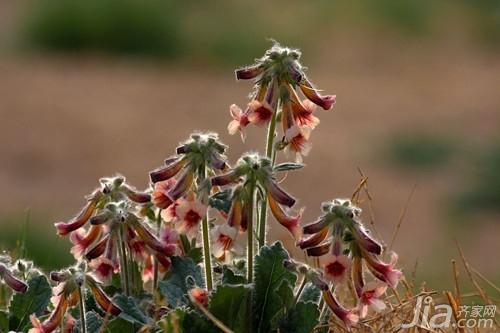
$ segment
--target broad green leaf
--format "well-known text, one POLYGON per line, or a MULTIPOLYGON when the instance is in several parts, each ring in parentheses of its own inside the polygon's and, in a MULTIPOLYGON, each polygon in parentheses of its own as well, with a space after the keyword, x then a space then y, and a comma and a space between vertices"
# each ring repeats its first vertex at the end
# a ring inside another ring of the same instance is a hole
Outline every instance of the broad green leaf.
POLYGON ((213 194, 209 199, 209 205, 213 208, 222 211, 228 214, 231 206, 232 196, 232 192, 230 188, 226 190, 213 194))
POLYGON ((11 302, 9 309, 10 317, 9 321, 11 330, 19 331, 29 322, 29 318, 31 314, 41 315, 46 308, 50 300, 51 294, 52 296, 51 288, 45 276, 40 275, 31 279, 27 282, 29 287, 27 292, 23 294, 15 294, 11 302))
POLYGON ((279 330, 280 332, 295 333, 310 333, 317 324, 318 323, 319 311, 316 304, 309 302, 306 303, 302 302, 298 302, 294 307, 289 310, 286 316, 280 321, 279 330))
POLYGON ((121 295, 116 295, 113 299, 114 302, 122 311, 119 316, 119 317, 128 321, 132 323, 145 324, 149 324, 150 320, 139 308, 134 298, 130 297, 120 294, 121 295))
POLYGON ((252 291, 250 285, 220 285, 213 293, 210 300, 209 309, 212 314, 235 332, 247 332, 250 309, 250 297, 252 291))
POLYGON ((188 290, 195 286, 191 284, 193 283, 202 288, 205 284, 203 279, 200 266, 196 265, 191 258, 183 257, 172 257, 172 266, 170 270, 170 275, 167 279, 160 282, 159 287, 162 294, 166 296, 168 303, 173 307, 190 304, 187 294, 188 290))
POLYGON ((169 312, 166 316, 164 316, 159 324, 162 329, 162 332, 169 333, 218 333, 221 331, 213 325, 210 321, 201 314, 183 307, 169 312))
POLYGON ((108 333, 134 333, 138 332, 138 331, 142 325, 135 324, 122 318, 118 317, 117 317, 108 322, 106 328, 108 333))
POLYGON ((271 321, 276 319, 276 315, 283 310, 282 301, 282 297, 276 292, 284 280, 287 281, 291 286, 295 285, 296 279, 296 275, 285 269, 282 262, 290 256, 279 241, 270 246, 265 246, 260 249, 260 253, 255 257, 255 274, 254 278, 255 284, 254 306, 253 310, 254 316, 254 330, 257 332, 271 332, 271 321))
POLYGON ((8 313, 4 311, 0 311, 0 332, 8 332, 9 330, 9 324, 8 313))
MULTIPOLYGON (((87 311, 86 314, 86 323, 87 333, 98 333, 100 332, 103 321, 101 317, 93 311, 87 311)), ((82 331, 81 328, 81 320, 78 320, 73 330, 73 333, 79 333, 82 331)))
POLYGON ((300 296, 299 301, 305 302, 309 302, 318 303, 321 294, 318 288, 311 283, 309 281, 305 286, 300 296))
POLYGON ((246 277, 242 275, 236 274, 232 269, 225 265, 223 266, 222 279, 222 284, 242 284, 246 283, 246 277))
POLYGON ((288 162, 287 162, 276 165, 274 168, 275 173, 276 172, 289 171, 296 170, 300 169, 304 167, 304 164, 288 162))

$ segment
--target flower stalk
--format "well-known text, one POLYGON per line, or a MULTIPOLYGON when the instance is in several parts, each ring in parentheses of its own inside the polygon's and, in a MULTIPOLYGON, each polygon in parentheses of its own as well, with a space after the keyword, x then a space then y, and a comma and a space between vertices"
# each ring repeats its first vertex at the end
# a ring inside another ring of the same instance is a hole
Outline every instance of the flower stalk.
POLYGON ((79 305, 80 311, 81 333, 87 333, 86 316, 85 306, 82 288, 84 287, 80 286, 78 288, 79 305))
POLYGON ((253 238, 254 228, 253 224, 254 216, 254 204, 255 190, 255 186, 252 184, 250 187, 250 192, 248 195, 248 210, 247 221, 248 225, 247 234, 247 279, 248 283, 252 283, 253 279, 253 258, 254 242, 253 238))
MULTIPOLYGON (((208 210, 202 220, 202 229, 203 249, 204 265, 207 290, 210 291, 213 289, 212 266, 211 258, 210 243, 210 232, 209 225, 208 210)), ((205 180, 206 176, 206 171, 205 164, 201 164, 199 172, 199 179, 201 184, 205 180)))

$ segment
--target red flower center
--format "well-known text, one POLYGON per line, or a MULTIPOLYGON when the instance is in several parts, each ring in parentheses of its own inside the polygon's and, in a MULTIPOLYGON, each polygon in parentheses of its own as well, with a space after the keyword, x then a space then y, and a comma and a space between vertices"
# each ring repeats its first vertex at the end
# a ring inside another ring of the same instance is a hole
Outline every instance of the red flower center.
POLYGON ((185 217, 185 221, 191 226, 197 224, 201 218, 201 217, 197 212, 193 210, 189 210, 186 214, 185 217))
POLYGON ((340 276, 344 274, 346 267, 337 261, 335 261, 331 263, 327 265, 326 265, 325 269, 328 275, 336 276, 340 276))

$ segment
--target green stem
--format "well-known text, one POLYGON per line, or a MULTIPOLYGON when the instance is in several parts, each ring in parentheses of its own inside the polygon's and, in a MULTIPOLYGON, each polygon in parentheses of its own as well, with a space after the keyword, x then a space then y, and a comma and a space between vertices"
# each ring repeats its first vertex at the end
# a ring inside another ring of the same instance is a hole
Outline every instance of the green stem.
POLYGON ((253 256, 254 244, 253 237, 254 229, 253 225, 254 215, 254 205, 255 189, 254 185, 250 185, 249 202, 248 204, 249 208, 248 216, 247 237, 247 279, 248 283, 252 283, 253 277, 253 256))
POLYGON ((293 304, 295 305, 298 301, 306 284, 307 280, 305 276, 304 276, 302 280, 298 290, 294 299, 294 300, 293 304))
MULTIPOLYGON (((208 210, 202 221, 202 228, 203 248, 204 266, 205 268, 206 286, 209 292, 213 289, 212 268, 211 255, 210 246, 209 223, 208 210)), ((204 181, 206 177, 206 170, 204 164, 199 171, 199 178, 200 183, 204 181)))
MULTIPOLYGON (((277 110, 273 115, 273 116, 269 124, 268 129, 266 147, 266 156, 271 159, 273 166, 275 161, 275 150, 274 143, 275 133, 277 118, 277 110)), ((259 225, 258 227, 259 235, 258 239, 259 243, 259 249, 266 244, 266 236, 267 214, 267 201, 265 197, 262 200, 260 210, 259 225)), ((268 193, 264 193, 266 197, 268 193)))
POLYGON ((81 286, 78 287, 79 303, 80 313, 81 331, 82 333, 86 333, 87 331, 86 320, 85 305, 81 286))
MULTIPOLYGON (((158 285, 158 262, 155 256, 154 258, 153 264, 154 266, 153 285, 153 293, 154 295, 154 291, 157 289, 158 285)), ((161 221, 161 209, 159 209, 158 212, 156 220, 157 227, 156 234, 158 236, 160 235, 161 221)))
POLYGON ((122 277, 123 281, 124 289, 126 296, 130 296, 129 276, 128 271, 128 265, 126 252, 126 248, 123 235, 125 229, 121 228, 120 227, 119 233, 120 253, 122 268, 122 277))

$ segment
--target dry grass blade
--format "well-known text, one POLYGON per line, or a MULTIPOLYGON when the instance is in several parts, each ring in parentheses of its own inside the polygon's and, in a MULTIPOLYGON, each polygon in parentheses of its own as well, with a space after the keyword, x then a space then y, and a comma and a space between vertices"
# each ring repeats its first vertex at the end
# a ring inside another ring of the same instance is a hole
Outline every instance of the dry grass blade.
MULTIPOLYGON (((453 315, 456 323, 458 323, 460 319, 460 317, 459 304, 450 291, 449 291, 444 292, 444 293, 447 299, 450 306, 451 306, 453 315)), ((456 325, 456 332, 462 333, 464 332, 463 328, 459 327, 460 326, 456 325)))
POLYGON ((472 271, 475 274, 482 280, 495 290, 500 293, 500 288, 497 286, 487 278, 474 268, 472 267, 470 267, 472 271))
POLYGON ((400 216, 392 237, 390 244, 389 242, 388 252, 390 252, 393 246, 398 234, 403 221, 406 215, 409 205, 414 194, 417 186, 415 183, 401 212, 400 216))
POLYGON ((455 288, 455 299, 459 307, 461 304, 461 296, 459 284, 459 273, 458 268, 454 259, 451 260, 452 265, 453 273, 455 288))

